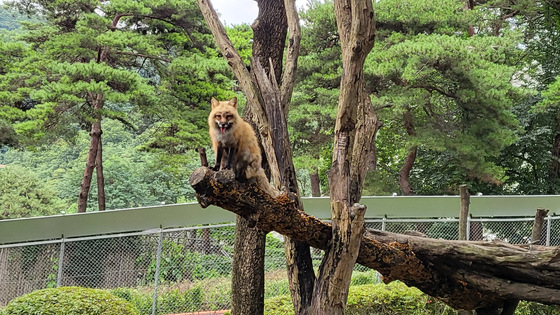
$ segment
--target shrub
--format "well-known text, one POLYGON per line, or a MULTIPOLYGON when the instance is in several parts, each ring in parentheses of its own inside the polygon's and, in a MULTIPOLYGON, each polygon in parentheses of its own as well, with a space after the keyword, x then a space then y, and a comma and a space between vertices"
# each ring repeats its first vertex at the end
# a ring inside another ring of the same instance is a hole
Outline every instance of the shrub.
POLYGON ((5 310, 5 315, 57 315, 61 314, 70 315, 137 315, 141 314, 130 303, 103 290, 77 287, 62 287, 48 289, 38 290, 22 296, 10 301, 5 310))
MULTIPOLYGON (((388 285, 382 284, 372 284, 351 286, 349 292, 346 314, 351 315, 382 314, 386 315, 409 314, 437 314, 448 315, 455 314, 455 311, 441 303, 432 299, 417 289, 408 287, 401 283, 395 282, 388 285)), ((265 313, 271 315, 289 315, 294 314, 291 299, 289 295, 284 295, 265 300, 265 313)))
POLYGON ((545 305, 538 303, 533 302, 521 301, 518 306, 515 313, 517 315, 556 315, 560 314, 560 306, 552 305, 545 305))
MULTIPOLYGON (((453 315, 457 312, 443 303, 426 295, 416 288, 410 288, 399 282, 394 282, 388 285, 380 283, 354 286, 350 286, 346 312, 347 315, 369 315, 373 314, 394 315, 402 314, 417 315, 439 314, 444 315, 453 315)), ((270 315, 294 315, 292 302, 289 295, 283 295, 270 298, 265 300, 265 314, 270 315)), ((560 314, 560 306, 549 306, 533 302, 521 301, 515 313, 517 315, 556 315, 560 314)))

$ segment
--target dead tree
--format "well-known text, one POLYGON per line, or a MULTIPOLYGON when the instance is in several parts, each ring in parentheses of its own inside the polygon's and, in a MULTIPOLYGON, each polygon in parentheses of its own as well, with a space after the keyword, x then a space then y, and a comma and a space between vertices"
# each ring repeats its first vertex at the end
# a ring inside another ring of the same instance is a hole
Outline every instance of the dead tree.
MULTIPOLYGON (((287 129, 286 118, 293 89, 300 41, 299 20, 295 6, 295 0, 258 0, 259 16, 252 26, 254 34, 253 43, 253 58, 250 73, 231 43, 214 9, 208 0, 198 0, 199 6, 220 50, 230 66, 247 98, 247 107, 243 117, 247 120, 251 120, 256 127, 275 188, 288 190, 296 196, 298 207, 303 210, 291 155, 291 151, 287 129), (289 39, 286 51, 286 62, 283 70, 282 63, 288 28, 289 39)), ((242 218, 238 218, 238 224, 244 229, 236 229, 236 244, 256 244, 250 252, 251 258, 246 257, 233 260, 240 263, 236 266, 233 284, 232 314, 263 314, 262 303, 248 297, 257 296, 261 299, 263 290, 255 293, 250 283, 261 283, 252 272, 257 265, 260 271, 264 254, 264 236, 262 232, 250 231, 251 226, 242 218), (248 295, 243 292, 250 292, 254 294, 248 295)), ((303 314, 310 305, 315 276, 313 271, 309 245, 289 240, 285 242, 290 289, 297 314, 303 314)), ((259 272, 258 278, 264 277, 263 273, 259 272)))
MULTIPOLYGON (((445 302, 455 309, 478 310, 479 315, 490 309, 500 309, 508 306, 510 301, 525 300, 548 304, 560 305, 560 248, 532 245, 532 251, 526 246, 516 246, 500 241, 489 242, 453 241, 397 234, 378 231, 368 231, 362 235, 356 262, 382 273, 384 282, 399 280, 445 302)), ((327 250, 334 231, 331 225, 306 214, 298 208, 290 195, 284 194, 274 199, 266 195, 255 184, 246 184, 235 181, 233 173, 226 171, 214 172, 207 168, 201 167, 192 174, 190 182, 196 192, 200 204, 204 207, 213 204, 255 221, 258 227, 264 231, 274 231, 306 243, 318 249, 327 250)))
MULTIPOLYGON (((286 65, 280 87, 279 58, 277 54, 253 60, 251 75, 235 51, 208 0, 198 0, 199 5, 222 53, 227 60, 247 98, 253 121, 257 127, 275 186, 287 192, 276 198, 267 195, 255 184, 238 182, 231 171, 214 172, 204 166, 194 172, 190 182, 196 191, 199 202, 203 207, 214 204, 237 214, 264 232, 276 231, 296 241, 326 251, 316 282, 310 284, 314 277, 306 256, 295 250, 290 252, 300 256, 288 259, 295 263, 289 266, 290 283, 296 314, 344 314, 351 273, 356 262, 381 272, 386 282, 399 280, 443 301, 456 309, 475 310, 480 314, 491 314, 501 309, 502 314, 510 314, 517 301, 522 299, 549 304, 560 304, 558 279, 560 267, 558 249, 546 250, 536 245, 532 251, 500 242, 492 243, 438 240, 373 231, 365 233, 363 223, 365 208, 357 203, 360 197, 373 139, 379 125, 364 84, 363 67, 365 58, 373 46, 375 36, 374 17, 371 0, 334 0, 337 24, 342 51, 343 71, 335 131, 333 157, 330 178, 332 226, 304 213, 294 177, 286 125, 286 118, 297 57, 297 31, 291 28, 286 65), (310 287, 314 292, 309 299, 310 287)), ((271 27, 269 34, 275 38, 279 30, 275 27, 285 12, 290 25, 295 24, 293 0, 259 0, 259 5, 268 6, 271 20, 259 18, 253 26, 255 32, 264 25, 271 27)), ((274 47, 285 47, 276 40, 270 44, 274 47)))

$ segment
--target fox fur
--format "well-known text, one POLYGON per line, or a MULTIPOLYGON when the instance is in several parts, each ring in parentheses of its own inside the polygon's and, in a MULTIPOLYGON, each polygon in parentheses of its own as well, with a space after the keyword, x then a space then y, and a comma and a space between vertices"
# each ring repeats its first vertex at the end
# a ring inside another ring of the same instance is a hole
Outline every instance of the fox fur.
POLYGON ((213 149, 216 155, 216 163, 213 169, 217 171, 223 168, 228 169, 233 169, 237 180, 246 180, 255 179, 258 185, 273 198, 279 194, 269 182, 261 165, 262 157, 256 134, 250 124, 243 120, 238 113, 237 108, 237 98, 233 98, 228 101, 218 101, 213 97, 211 100, 212 109, 208 119, 209 127, 209 132, 213 149), (225 166, 223 161, 225 158, 225 166))

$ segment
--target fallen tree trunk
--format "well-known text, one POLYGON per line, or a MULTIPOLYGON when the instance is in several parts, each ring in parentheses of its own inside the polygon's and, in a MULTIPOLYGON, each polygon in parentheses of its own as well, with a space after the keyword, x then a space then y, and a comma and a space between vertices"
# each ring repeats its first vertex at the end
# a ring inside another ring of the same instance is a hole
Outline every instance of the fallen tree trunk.
MULTIPOLYGON (((501 308, 510 301, 517 299, 539 302, 545 304, 560 304, 560 248, 552 247, 533 246, 532 250, 502 242, 485 242, 451 241, 377 231, 365 232, 362 238, 357 262, 365 266, 379 271, 384 277, 385 282, 399 280, 445 302, 453 308, 469 310, 488 308, 501 308)), ((275 231, 296 240, 307 243, 313 247, 325 250, 332 235, 331 225, 322 221, 299 210, 293 197, 284 193, 275 199, 267 195, 253 183, 242 183, 235 180, 233 172, 227 170, 215 172, 205 167, 201 167, 194 171, 190 179, 190 183, 197 193, 198 200, 202 207, 215 205, 235 213, 254 223, 263 231, 275 231)))

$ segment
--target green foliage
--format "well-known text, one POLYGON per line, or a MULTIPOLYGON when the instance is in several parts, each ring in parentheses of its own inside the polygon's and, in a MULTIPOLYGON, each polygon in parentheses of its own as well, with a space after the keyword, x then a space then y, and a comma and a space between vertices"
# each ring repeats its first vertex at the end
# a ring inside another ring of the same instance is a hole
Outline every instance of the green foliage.
POLYGON ((560 313, 560 307, 556 305, 545 305, 537 303, 524 301, 520 301, 520 302, 515 312, 515 315, 533 315, 537 314, 541 315, 555 315, 560 313))
POLYGON ((15 147, 18 143, 17 135, 12 125, 7 122, 4 120, 0 119, 0 147, 5 145, 15 147))
MULTIPOLYGON (((160 283, 166 283, 179 282, 185 280, 191 281, 218 277, 231 274, 231 258, 222 255, 210 254, 204 254, 186 249, 184 245, 171 240, 163 240, 162 245, 162 254, 160 264, 160 274, 159 279, 160 283)), ((156 273, 156 258, 154 254, 150 254, 139 257, 139 263, 148 265, 149 266, 144 280, 148 283, 153 283, 156 273), (148 264, 144 262, 149 259, 148 264)))
MULTIPOLYGON (((170 204, 194 200, 195 193, 188 183, 190 171, 199 165, 198 155, 192 151, 185 155, 178 156, 172 160, 169 156, 165 161, 171 161, 162 167, 160 155, 136 150, 143 140, 136 132, 124 127, 119 121, 107 119, 103 124, 104 132, 104 167, 107 202, 107 209, 114 209, 165 204, 170 204)), ((72 205, 70 209, 64 209, 68 212, 76 212, 76 197, 78 193, 88 152, 89 134, 80 130, 72 142, 60 139, 49 146, 40 146, 34 151, 6 148, 0 151, 0 164, 24 167, 33 171, 40 180, 55 188, 56 195, 65 201, 67 205, 72 205)), ((91 195, 88 199, 88 207, 90 211, 97 208, 97 188, 95 174, 92 183, 91 195)))
POLYGON ((68 204, 56 196, 56 191, 52 184, 43 182, 39 177, 29 170, 21 167, 13 166, 9 166, 4 168, 0 169, 0 219, 9 219, 25 217, 50 215, 57 214, 68 207, 68 204))
MULTIPOLYGON (((454 310, 446 306, 441 302, 435 300, 424 294, 416 288, 410 288, 399 282, 394 282, 388 285, 382 284, 372 284, 351 286, 348 295, 346 314, 353 315, 364 314, 443 314, 455 314, 454 310)), ((284 315, 293 314, 293 308, 291 298, 287 295, 266 299, 265 302, 265 313, 272 315, 284 315)))
MULTIPOLYGON (((410 288, 400 282, 393 282, 388 285, 382 283, 350 286, 347 303, 346 314, 353 315, 380 314, 388 315, 411 314, 417 315, 424 314, 434 314, 449 315, 456 314, 456 311, 439 301, 424 294, 419 290, 415 288, 410 288)), ((289 295, 283 295, 265 299, 265 314, 274 315, 287 315, 294 314, 292 302, 289 295)), ((546 315, 553 315, 558 314, 559 310, 558 306, 548 306, 531 302, 522 301, 519 305, 515 313, 517 315, 541 314, 546 315)))
POLYGON ((241 58, 244 62, 246 66, 250 66, 250 62, 252 57, 252 42, 253 32, 251 26, 247 24, 238 25, 226 26, 226 30, 227 34, 231 41, 234 47, 239 54, 241 58))
POLYGON ((60 288, 38 290, 10 301, 5 310, 5 314, 16 315, 20 314, 23 315, 56 315, 60 314, 77 315, 137 315, 141 314, 130 303, 103 290, 82 288, 78 287, 62 287, 60 288))

